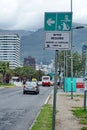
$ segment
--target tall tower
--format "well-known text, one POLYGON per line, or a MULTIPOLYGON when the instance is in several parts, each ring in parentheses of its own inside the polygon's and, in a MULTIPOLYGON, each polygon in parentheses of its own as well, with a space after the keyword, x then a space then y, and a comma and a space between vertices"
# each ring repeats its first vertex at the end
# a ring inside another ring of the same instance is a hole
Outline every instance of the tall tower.
POLYGON ((20 52, 21 54, 20 49, 20 38, 18 34, 8 33, 0 33, 0 61, 9 62, 9 66, 11 69, 15 69, 16 67, 20 67, 21 63, 20 62, 20 52))

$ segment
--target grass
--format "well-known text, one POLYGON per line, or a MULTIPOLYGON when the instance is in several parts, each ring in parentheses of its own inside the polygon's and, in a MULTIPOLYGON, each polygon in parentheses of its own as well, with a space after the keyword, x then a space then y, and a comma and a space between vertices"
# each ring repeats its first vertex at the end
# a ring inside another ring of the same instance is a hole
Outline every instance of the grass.
POLYGON ((73 107, 74 109, 72 111, 75 116, 79 119, 79 123, 85 125, 86 125, 86 126, 81 129, 82 130, 87 130, 87 115, 87 110, 83 110, 83 108, 81 107, 73 107))
MULTIPOLYGON (((82 94, 74 94, 73 97, 79 97, 83 98, 85 96, 82 94)), ((67 94, 66 96, 68 97, 69 96, 70 98, 71 94, 67 94)))
POLYGON ((80 130, 87 130, 87 127, 84 127, 80 130))
POLYGON ((9 83, 0 83, 0 87, 14 87, 16 85, 9 83))
MULTIPOLYGON (((51 130, 52 128, 52 105, 49 104, 45 104, 42 108, 40 113, 36 121, 31 130, 51 130)), ((87 130, 87 110, 84 110, 83 107, 71 107, 73 108, 72 111, 75 116, 79 119, 79 123, 85 125, 80 129, 83 130, 87 130)), ((75 97, 79 97, 83 98, 83 95, 78 94, 76 95, 75 96, 75 97)), ((77 100, 79 99, 75 100, 75 101, 79 101, 77 100)), ((57 110, 56 112, 58 112, 57 110)))
POLYGON ((51 130, 52 128, 52 106, 49 104, 45 104, 41 110, 41 111, 34 125, 31 130, 51 130))

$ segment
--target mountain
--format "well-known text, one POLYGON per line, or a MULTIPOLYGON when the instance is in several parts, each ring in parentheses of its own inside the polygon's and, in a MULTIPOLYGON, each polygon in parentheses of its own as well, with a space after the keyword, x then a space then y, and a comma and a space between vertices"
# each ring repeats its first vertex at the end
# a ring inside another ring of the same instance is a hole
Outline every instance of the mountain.
MULTIPOLYGON (((86 25, 82 25, 84 28, 80 29, 79 27, 79 29, 75 29, 75 27, 77 26, 73 27, 72 36, 72 45, 74 46, 73 50, 77 51, 78 53, 82 53, 82 48, 83 44, 87 44, 87 26, 86 25)), ((77 23, 76 26, 77 25, 78 25, 77 23)), ((79 26, 80 26, 80 25, 79 25, 79 26)))
MULTIPOLYGON (((23 59, 29 56, 31 56, 35 58, 37 63, 43 62, 43 63, 47 64, 51 62, 51 60, 55 58, 55 51, 53 50, 44 50, 44 29, 42 28, 34 32, 34 31, 18 30, 0 30, 0 32, 7 32, 18 33, 21 39, 21 59, 23 62, 23 59)), ((74 46, 73 49, 73 51, 78 51, 78 53, 81 53, 82 52, 82 48, 83 44, 86 44, 87 42, 87 29, 86 25, 83 24, 73 23, 72 36, 72 46, 74 46), (84 28, 80 29, 74 29, 78 26, 84 26, 84 28)))
MULTIPOLYGON (((50 59, 54 59, 55 57, 55 51, 51 50, 45 50, 43 49, 44 45, 44 29, 40 29, 38 30, 35 32, 34 32, 28 36, 23 36, 21 40, 23 50, 21 51, 23 52, 22 55, 23 58, 28 56, 32 56, 35 57, 36 61, 39 62, 48 63, 52 60, 50 59)), ((71 49, 73 49, 73 51, 78 51, 80 54, 82 51, 82 47, 84 42, 86 45, 87 41, 87 29, 83 23, 83 25, 81 24, 74 23, 72 29, 72 46, 75 46, 71 49), (77 26, 83 26, 86 28, 82 28, 76 29, 77 26)))
POLYGON ((30 56, 35 57, 37 63, 44 62, 42 63, 47 63, 51 62, 51 59, 54 59, 54 51, 50 51, 42 49, 44 48, 44 30, 43 29, 39 29, 39 30, 33 33, 28 36, 24 36, 21 38, 22 48, 23 48, 22 53, 22 57, 25 57, 30 56))
POLYGON ((6 30, 0 29, 0 33, 15 33, 19 34, 20 37, 25 36, 27 36, 33 33, 33 31, 20 30, 6 30))
POLYGON ((54 59, 54 52, 52 51, 47 51, 43 49, 43 42, 44 30, 42 29, 37 30, 36 32, 32 31, 20 30, 4 30, 0 29, 1 34, 2 33, 7 33, 5 32, 10 33, 15 33, 19 34, 19 35, 21 39, 21 55, 22 53, 21 58, 22 63, 24 59, 24 58, 30 56, 34 57, 36 61, 36 62, 41 63, 39 62, 48 63, 46 64, 50 63, 51 58, 52 59, 54 59))

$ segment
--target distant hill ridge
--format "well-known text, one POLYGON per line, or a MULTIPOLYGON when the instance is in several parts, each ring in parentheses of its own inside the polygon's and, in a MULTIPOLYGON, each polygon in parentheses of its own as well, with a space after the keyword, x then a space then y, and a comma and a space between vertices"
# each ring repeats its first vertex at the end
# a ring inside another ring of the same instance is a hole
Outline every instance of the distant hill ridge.
MULTIPOLYGON (((21 60, 23 61, 24 58, 30 56, 34 57, 35 58, 37 63, 38 63, 42 62, 46 64, 50 63, 51 59, 54 59, 55 57, 55 51, 51 50, 45 50, 43 49, 44 43, 44 29, 42 28, 34 32, 33 31, 19 30, 2 30, 1 28, 0 32, 7 32, 18 33, 21 38, 21 54, 22 52, 21 60)), ((74 23, 73 26, 73 30, 72 34, 73 32, 72 43, 74 47, 75 45, 74 50, 75 50, 79 52, 80 53, 81 53, 83 44, 84 42, 86 45, 87 41, 87 29, 84 24, 82 25, 86 28, 80 29, 76 29, 74 28, 83 24, 74 23)))

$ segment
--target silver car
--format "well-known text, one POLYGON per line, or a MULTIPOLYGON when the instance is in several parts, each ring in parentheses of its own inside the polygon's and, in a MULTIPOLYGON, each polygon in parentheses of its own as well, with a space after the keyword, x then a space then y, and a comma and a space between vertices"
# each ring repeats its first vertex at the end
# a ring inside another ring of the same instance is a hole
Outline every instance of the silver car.
POLYGON ((35 94, 39 94, 39 87, 37 83, 38 82, 33 82, 25 81, 27 82, 23 83, 23 94, 26 94, 28 92, 34 92, 35 94))

